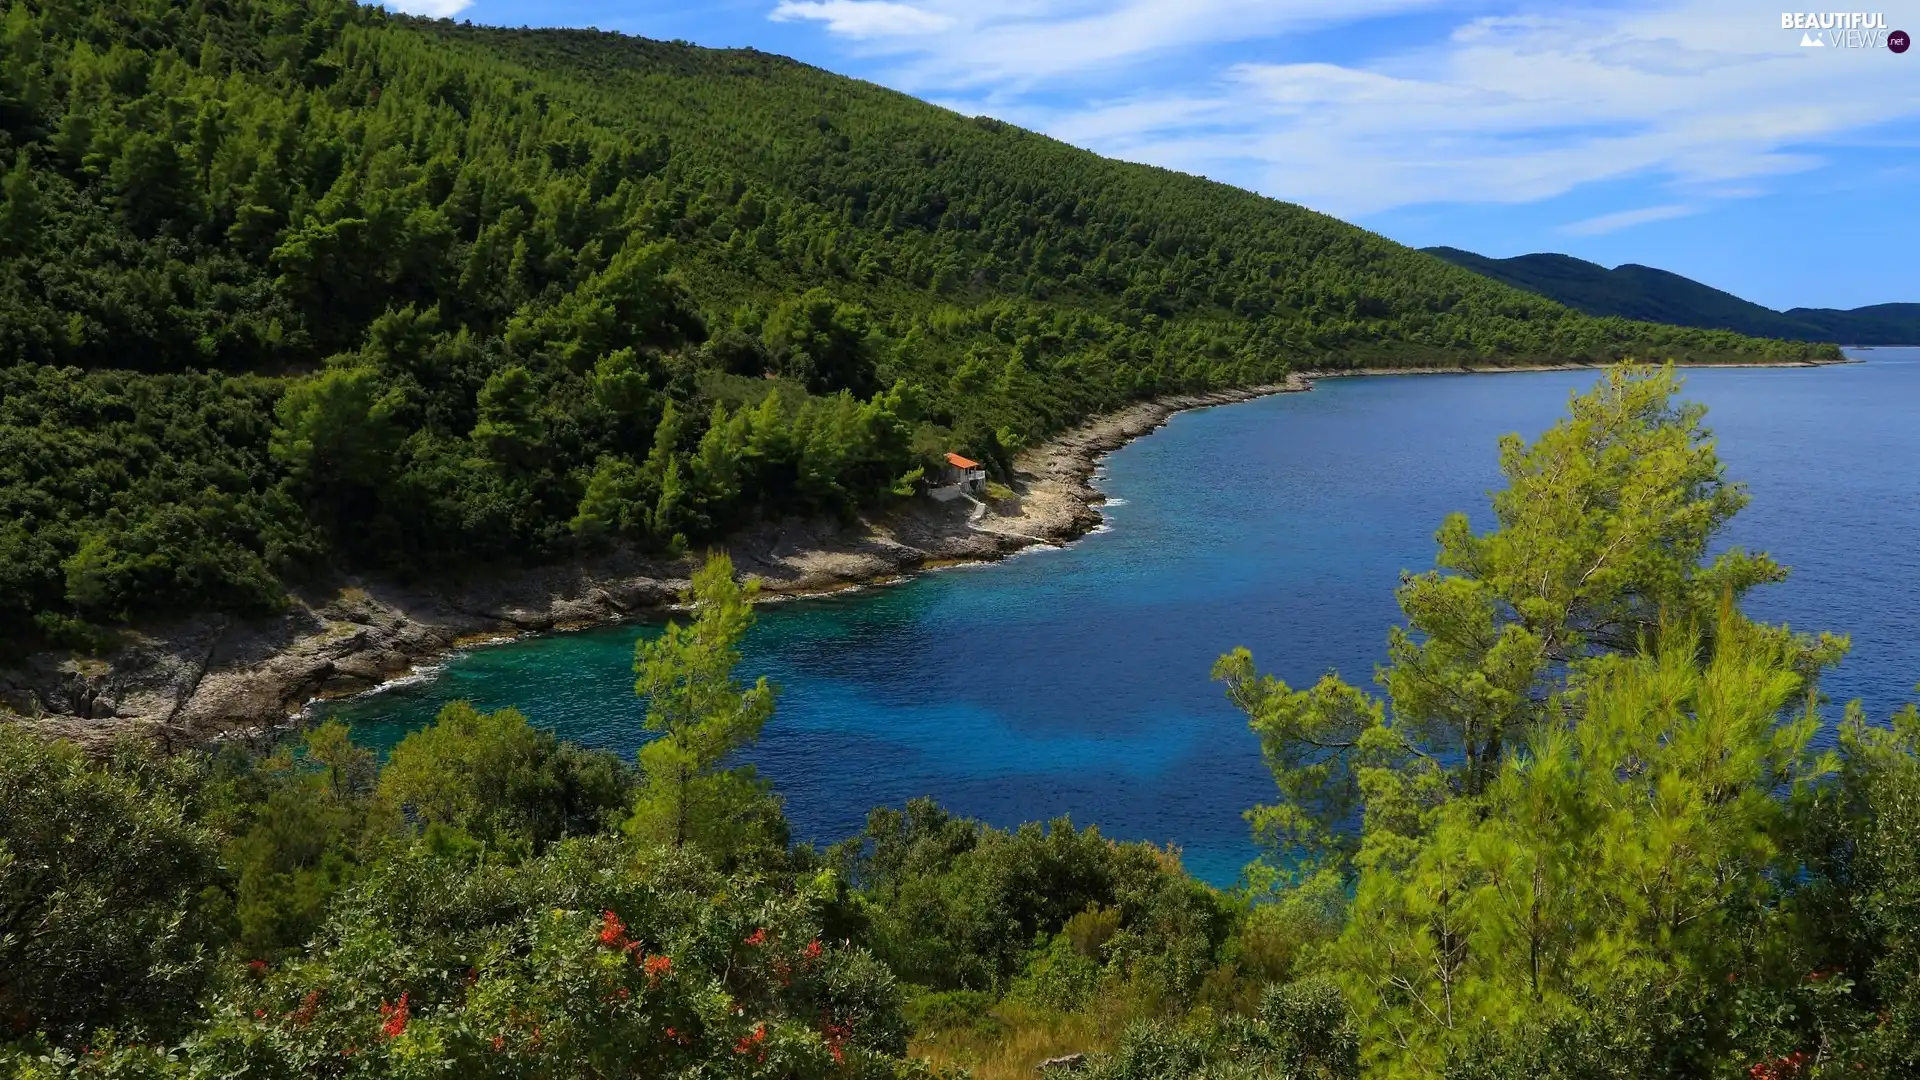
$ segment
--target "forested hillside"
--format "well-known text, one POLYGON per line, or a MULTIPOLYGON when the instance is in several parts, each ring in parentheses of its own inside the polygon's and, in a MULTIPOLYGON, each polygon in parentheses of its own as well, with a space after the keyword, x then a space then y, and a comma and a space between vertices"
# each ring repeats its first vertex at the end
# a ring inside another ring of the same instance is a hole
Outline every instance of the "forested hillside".
POLYGON ((1449 247, 1430 247, 1421 250, 1492 279, 1543 296, 1596 317, 1614 316, 1673 325, 1725 330, 1791 340, 1836 342, 1861 345, 1903 345, 1920 342, 1920 304, 1884 304, 1844 310, 1798 307, 1779 312, 1665 270, 1630 263, 1610 268, 1566 255, 1542 253, 1496 259, 1449 247))
POLYGON ((587 33, 499 31, 409 20, 335 0, 9 0, 0 39, 0 638, 97 646, 101 627, 164 612, 271 612, 300 577, 340 566, 397 575, 556 557, 610 542, 669 552, 767 515, 853 513, 911 492, 929 456, 958 448, 1004 471, 1014 449, 1092 412, 1160 391, 1270 381, 1290 365, 1417 364, 1634 356, 1707 360, 1828 356, 1830 349, 1589 318, 1455 269, 1325 217, 1191 177, 1110 162, 992 121, 970 119, 778 58, 587 33))

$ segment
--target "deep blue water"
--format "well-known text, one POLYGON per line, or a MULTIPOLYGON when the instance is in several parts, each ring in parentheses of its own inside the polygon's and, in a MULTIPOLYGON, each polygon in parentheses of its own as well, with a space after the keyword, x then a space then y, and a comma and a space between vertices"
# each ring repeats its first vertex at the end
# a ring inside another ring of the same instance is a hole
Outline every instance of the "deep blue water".
MULTIPOLYGON (((1402 570, 1430 566, 1433 531, 1446 513, 1463 508, 1485 527, 1500 433, 1537 434, 1562 414, 1568 394, 1595 381, 1592 373, 1531 373, 1324 380, 1315 391, 1178 415, 1163 430, 1113 453, 1102 471, 1110 526, 1063 550, 1033 550, 1001 563, 934 572, 894 587, 766 607, 747 646, 744 675, 766 674, 783 687, 779 710, 751 757, 784 793, 797 838, 830 841, 858 831, 868 808, 929 794, 952 810, 1003 825, 1066 814, 1116 837, 1179 843, 1194 873, 1228 883, 1253 852, 1240 811, 1272 794, 1252 736, 1207 675, 1214 658, 1237 644, 1249 645, 1263 668, 1299 685, 1332 668, 1366 685, 1397 613, 1391 593, 1402 570)), ((1769 620, 1852 633, 1853 653, 1826 685, 1835 698, 1862 697, 1876 717, 1906 701, 1920 664, 1920 349, 1864 351, 1867 364, 1825 369, 1688 370, 1687 396, 1706 403, 1730 475, 1749 484, 1754 502, 1730 530, 1730 541, 1766 550, 1795 570, 1789 582, 1756 593, 1749 609, 1769 620)), ((328 707, 355 722, 365 740, 385 746, 456 697, 489 709, 511 704, 577 742, 629 752, 641 742, 642 707, 632 694, 631 645, 649 627, 627 626, 535 638, 457 655, 431 678, 328 707)))

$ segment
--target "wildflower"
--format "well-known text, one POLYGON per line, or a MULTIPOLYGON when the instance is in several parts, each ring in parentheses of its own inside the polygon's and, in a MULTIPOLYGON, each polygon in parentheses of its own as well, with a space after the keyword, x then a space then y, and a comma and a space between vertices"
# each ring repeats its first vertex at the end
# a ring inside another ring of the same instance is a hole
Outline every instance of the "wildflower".
POLYGON ((491 1046, 494 1052, 503 1052, 505 1044, 505 1036, 497 1034, 491 1039, 491 1046))
POLYGON ((823 950, 822 943, 816 938, 809 942, 804 951, 804 955, 808 961, 814 961, 820 958, 823 950))
POLYGON ((389 1005, 383 1001, 380 1007, 380 1014, 385 1020, 381 1027, 383 1034, 388 1038, 396 1038, 404 1032, 410 1019, 409 995, 404 991, 397 1004, 389 1005))
POLYGON ((843 1047, 845 1042, 853 1033, 850 1025, 836 1023, 829 1021, 823 1024, 823 1031, 831 1054, 836 1064, 844 1064, 845 1057, 843 1047))
POLYGON ((603 913, 603 922, 598 938, 599 942, 602 946, 614 949, 625 949, 628 944, 625 925, 613 911, 609 910, 603 913))
POLYGON ((264 1018, 265 1014, 264 1008, 256 1008, 253 1012, 254 1018, 259 1019, 264 1018))
POLYGON ((760 1061, 765 1059, 766 1024, 762 1023, 750 1034, 742 1037, 735 1043, 734 1052, 741 1055, 754 1053, 760 1061))
POLYGON ((250 975, 254 977, 263 977, 267 974, 269 967, 268 963, 262 959, 256 959, 248 962, 247 967, 250 975))
POLYGON ((319 988, 314 988, 304 997, 300 1006, 290 1014, 290 1019, 298 1026, 304 1026, 310 1022, 316 1014, 318 1001, 321 993, 319 988))
POLYGON ((649 981, 649 986, 657 986, 661 979, 671 974, 672 966, 671 957, 664 955, 648 955, 641 961, 643 969, 649 981))
POLYGON ((752 933, 744 939, 744 943, 751 946, 760 946, 764 944, 766 940, 766 933, 764 928, 756 928, 752 933))

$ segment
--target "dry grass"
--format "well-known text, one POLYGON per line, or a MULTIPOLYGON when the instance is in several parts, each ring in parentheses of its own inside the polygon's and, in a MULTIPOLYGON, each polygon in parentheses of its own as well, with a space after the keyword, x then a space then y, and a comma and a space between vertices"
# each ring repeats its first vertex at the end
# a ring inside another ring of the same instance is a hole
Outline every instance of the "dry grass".
POLYGON ((1107 1051, 1117 1042, 1128 1020, 1124 1010, 1096 1010, 1067 1014, 1030 1008, 1017 1003, 1003 1003, 992 1010, 992 1023, 983 1023, 980 1027, 930 1033, 914 1038, 908 1052, 943 1071, 964 1068, 974 1080, 1035 1080, 1037 1064, 1047 1059, 1075 1053, 1107 1051))

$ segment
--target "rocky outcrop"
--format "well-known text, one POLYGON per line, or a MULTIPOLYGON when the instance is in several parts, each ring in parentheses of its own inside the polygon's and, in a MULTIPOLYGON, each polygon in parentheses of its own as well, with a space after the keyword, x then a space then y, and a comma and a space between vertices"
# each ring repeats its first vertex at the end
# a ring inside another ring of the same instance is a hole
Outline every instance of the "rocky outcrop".
MULTIPOLYGON (((286 615, 250 622, 216 615, 140 627, 114 655, 101 659, 46 652, 0 664, 0 707, 44 733, 95 745, 130 733, 176 747, 287 724, 313 700, 362 692, 465 644, 506 636, 617 621, 661 611, 687 586, 690 561, 661 561, 622 551, 575 563, 411 587, 364 579, 343 579, 293 597, 286 615)), ((1035 543, 1063 543, 1098 526, 1100 494, 1088 484, 1101 455, 1159 426, 1174 412, 1309 387, 1298 379, 1286 385, 1163 398, 1103 416, 1021 457, 1010 497, 993 501, 977 521, 969 521, 970 504, 917 498, 883 515, 855 522, 787 520, 746 530, 724 544, 741 574, 759 576, 768 595, 817 593, 894 578, 927 566, 997 558, 1035 543)))

